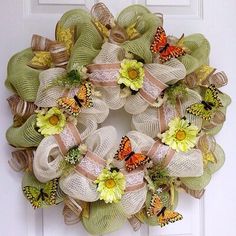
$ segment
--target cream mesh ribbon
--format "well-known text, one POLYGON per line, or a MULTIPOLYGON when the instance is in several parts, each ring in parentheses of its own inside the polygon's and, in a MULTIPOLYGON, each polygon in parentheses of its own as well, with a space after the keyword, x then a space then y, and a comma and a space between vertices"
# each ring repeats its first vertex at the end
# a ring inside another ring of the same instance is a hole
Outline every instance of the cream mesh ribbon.
POLYGON ((75 170, 71 172, 67 175, 62 177, 59 182, 61 189, 68 195, 76 199, 88 202, 93 202, 99 200, 99 194, 97 191, 97 186, 94 182, 103 169, 106 165, 106 157, 109 152, 114 145, 116 140, 116 132, 115 128, 111 126, 107 126, 99 129, 92 133, 85 141, 88 150, 86 154, 79 164, 76 165, 75 170))
POLYGON ((61 176, 62 172, 61 167, 60 169, 61 162, 68 151, 71 148, 78 145, 82 141, 89 136, 92 132, 96 130, 97 126, 96 122, 94 120, 85 118, 86 117, 80 117, 77 122, 76 127, 73 123, 68 123, 60 134, 56 135, 52 135, 44 138, 39 145, 35 153, 33 164, 34 172, 37 179, 42 182, 46 182, 54 178, 57 178, 61 176))
MULTIPOLYGON (((118 86, 117 82, 117 78, 119 74, 120 64, 118 63, 114 63, 116 64, 92 64, 87 67, 90 74, 89 78, 92 83, 96 86, 103 87, 103 86, 107 87, 111 86, 118 86)), ((152 104, 155 100, 165 88, 169 87, 159 80, 148 71, 144 65, 145 70, 145 74, 143 87, 141 88, 139 92, 142 98, 147 102, 152 104)))
POLYGON ((203 173, 203 165, 202 154, 200 150, 198 149, 192 149, 191 151, 187 152, 177 152, 169 147, 170 146, 165 145, 159 140, 157 140, 150 149, 147 154, 152 160, 153 160, 154 164, 159 163, 165 168, 166 168, 170 176, 179 177, 194 177, 201 176, 203 173))

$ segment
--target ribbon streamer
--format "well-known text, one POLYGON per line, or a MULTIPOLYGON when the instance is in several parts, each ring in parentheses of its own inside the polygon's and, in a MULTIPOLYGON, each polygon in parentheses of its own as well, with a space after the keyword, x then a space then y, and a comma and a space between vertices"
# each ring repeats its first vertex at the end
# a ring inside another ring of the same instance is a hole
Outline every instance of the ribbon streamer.
POLYGON ((72 198, 68 196, 64 201, 65 206, 64 206, 63 210, 64 220, 65 224, 70 225, 71 225, 75 224, 79 222, 81 218, 82 207, 72 198))
POLYGON ((63 42, 53 41, 47 38, 37 35, 32 35, 31 47, 34 52, 38 54, 39 58, 35 64, 33 61, 34 57, 31 62, 28 65, 33 68, 38 69, 47 69, 50 67, 49 63, 44 63, 47 57, 47 60, 52 60, 53 63, 55 67, 60 67, 65 68, 69 61, 69 54, 67 49, 63 42))
POLYGON ((33 170, 33 160, 34 154, 33 150, 18 150, 13 152, 12 153, 12 158, 8 162, 11 168, 17 172, 19 172, 27 169, 32 172, 33 170))
POLYGON ((140 220, 136 217, 134 216, 130 216, 132 217, 128 218, 128 220, 131 226, 135 232, 139 230, 140 229, 142 224, 140 220))
POLYGON ((16 115, 21 117, 25 119, 26 119, 32 115, 35 111, 37 108, 37 107, 34 103, 30 102, 23 101, 20 97, 16 95, 11 95, 7 100, 11 109, 13 115, 16 115))
POLYGON ((91 8, 91 9, 90 13, 94 21, 98 21, 102 24, 108 29, 111 29, 112 25, 114 21, 114 17, 110 11, 106 6, 104 3, 100 2, 96 4, 91 8))

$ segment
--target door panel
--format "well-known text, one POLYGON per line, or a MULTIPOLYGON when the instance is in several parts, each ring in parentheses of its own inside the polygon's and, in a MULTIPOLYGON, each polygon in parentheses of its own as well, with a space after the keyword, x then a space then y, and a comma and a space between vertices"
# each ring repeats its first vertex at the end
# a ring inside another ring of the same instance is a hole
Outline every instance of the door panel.
MULTIPOLYGON (((235 114, 236 104, 232 104, 228 112, 227 121, 221 133, 217 137, 217 141, 225 148, 227 160, 224 167, 215 175, 202 200, 196 200, 183 193, 180 194, 178 209, 184 216, 184 220, 164 228, 143 226, 138 232, 134 233, 128 222, 121 230, 107 235, 112 236, 128 235, 153 236, 159 235, 164 236, 219 236, 223 235, 232 236, 236 235, 234 224, 234 216, 236 192, 232 187, 236 174, 234 167, 236 163, 234 145, 234 130, 236 133, 235 114), (228 226, 224 229, 223 224, 228 226)), ((137 3, 145 5, 154 12, 162 12, 164 16, 164 23, 167 33, 179 36, 184 32, 186 35, 197 32, 203 33, 209 40, 212 47, 211 58, 211 64, 219 69, 227 72, 231 84, 223 89, 235 99, 235 91, 236 83, 234 79, 235 71, 234 55, 236 48, 235 44, 236 32, 232 25, 236 20, 235 12, 236 4, 234 0, 223 1, 215 0, 126 0, 117 1, 105 0, 103 1, 115 15, 128 5, 137 3)), ((10 157, 10 149, 6 143, 4 135, 5 131, 11 122, 11 115, 5 99, 10 94, 4 89, 3 81, 6 76, 6 64, 11 55, 30 45, 31 36, 35 33, 53 38, 55 25, 64 11, 77 7, 90 8, 97 1, 91 0, 10 0, 0 2, 1 24, 2 28, 1 41, 0 73, 2 78, 0 103, 3 108, 3 114, 1 118, 1 144, 1 153, 6 157, 10 157)), ((78 235, 85 236, 89 235, 81 224, 70 226, 64 225, 61 206, 44 210, 34 211, 23 198, 20 187, 21 175, 10 170, 7 164, 7 158, 5 158, 0 168, 2 175, 1 182, 2 190, 1 203, 4 214, 1 231, 2 235, 37 236, 47 236, 78 235), (14 222, 14 227, 9 227, 9 222, 14 222)), ((106 123, 110 122, 118 114, 113 114, 106 123)), ((119 125, 128 126, 124 119, 119 125)))

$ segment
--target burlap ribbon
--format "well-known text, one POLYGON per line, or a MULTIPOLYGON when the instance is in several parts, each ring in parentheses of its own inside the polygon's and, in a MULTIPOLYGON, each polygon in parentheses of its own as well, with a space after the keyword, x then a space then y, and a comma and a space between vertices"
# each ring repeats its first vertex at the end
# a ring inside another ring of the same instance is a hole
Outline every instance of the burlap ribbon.
MULTIPOLYGON (((107 87, 118 86, 117 81, 119 74, 120 65, 121 64, 117 63, 115 64, 92 64, 87 66, 88 69, 90 81, 96 86, 101 87, 107 87)), ((168 86, 159 80, 151 74, 145 66, 144 65, 145 73, 145 74, 143 86, 139 91, 139 93, 144 100, 151 104, 155 102, 156 98, 160 95, 163 90, 168 87, 168 86)))
POLYGON ((188 87, 190 88, 194 88, 200 85, 208 86, 212 84, 213 84, 218 88, 225 86, 228 82, 228 80, 227 76, 223 71, 215 73, 216 69, 207 65, 202 65, 202 66, 197 69, 197 70, 186 76, 184 80, 188 87))
POLYGON ((135 232, 138 231, 141 227, 142 223, 141 222, 138 218, 133 215, 133 217, 132 215, 129 219, 128 217, 128 220, 131 226, 135 232))
POLYGON ((75 146, 77 146, 81 143, 81 139, 80 134, 78 130, 74 124, 70 123, 68 123, 62 132, 59 134, 54 135, 54 137, 62 154, 65 155, 69 150, 71 148, 75 146))
POLYGON ((193 190, 189 188, 185 185, 182 183, 181 184, 179 187, 185 190, 185 192, 194 197, 195 198, 199 199, 204 195, 205 191, 205 189, 199 190, 193 190))
POLYGON ((94 153, 90 151, 88 151, 84 157, 78 165, 77 165, 75 170, 80 174, 85 177, 92 181, 95 181, 104 168, 106 164, 105 160, 94 153))
POLYGON ((211 119, 210 121, 203 123, 203 124, 202 128, 206 130, 210 130, 218 126, 219 125, 223 124, 225 122, 226 118, 224 113, 220 111, 216 111, 214 115, 211 119))
POLYGON ((124 175, 126 180, 125 192, 134 191, 141 189, 145 186, 144 179, 144 172, 142 168, 139 168, 129 172, 128 173, 125 169, 121 169, 121 171, 124 175))
POLYGON ((168 146, 163 144, 160 140, 157 140, 152 146, 148 152, 147 155, 152 159, 154 163, 160 163, 164 166, 163 167, 169 166, 168 165, 172 159, 175 153, 175 150, 174 150, 168 146))
POLYGON ((13 115, 17 115, 25 119, 29 118, 35 111, 37 107, 34 103, 30 102, 27 102, 23 100, 17 95, 13 95, 8 98, 7 99, 8 102, 13 115))
POLYGON ((176 117, 182 117, 184 116, 182 107, 180 99, 177 98, 176 101, 175 105, 171 105, 170 103, 163 103, 163 105, 157 109, 157 113, 159 126, 160 133, 161 133, 167 130, 169 122, 176 117))
MULTIPOLYGON (((56 40, 51 40, 42 36, 38 35, 33 35, 32 37, 31 46, 32 50, 36 52, 47 52, 50 56, 53 63, 55 67, 60 67, 65 68, 69 61, 69 55, 66 47, 63 43, 55 41, 56 40)), ((31 63, 28 65, 30 66, 37 69, 47 69, 51 66, 45 65, 44 67, 40 67, 31 63)))
POLYGON ((82 210, 83 210, 79 202, 72 198, 68 196, 64 201, 65 206, 64 204, 63 212, 64 220, 65 224, 70 225, 72 225, 78 223, 80 221, 81 217, 82 210))
POLYGON ((33 170, 33 160, 34 154, 33 150, 29 149, 25 149, 27 150, 19 150, 12 152, 12 158, 8 162, 12 169, 18 172, 28 170, 32 172, 33 170))

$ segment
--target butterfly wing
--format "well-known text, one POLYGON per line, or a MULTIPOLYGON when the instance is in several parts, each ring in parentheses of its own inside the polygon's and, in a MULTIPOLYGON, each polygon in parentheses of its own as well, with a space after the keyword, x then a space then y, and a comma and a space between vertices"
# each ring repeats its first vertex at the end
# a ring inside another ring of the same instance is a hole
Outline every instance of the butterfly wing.
POLYGON ((154 38, 154 42, 152 44, 150 48, 153 53, 159 53, 161 62, 165 62, 171 59, 172 58, 177 58, 185 54, 185 52, 182 47, 170 45, 167 42, 167 37, 165 32, 163 28, 158 26, 156 34, 154 38))
POLYGON ((164 51, 160 53, 160 58, 161 62, 165 62, 171 59, 172 58, 177 58, 181 56, 185 55, 185 51, 180 47, 176 46, 169 46, 164 50, 162 50, 164 51))
POLYGON ((213 152, 208 152, 203 154, 203 158, 204 166, 207 166, 209 162, 214 164, 217 163, 217 160, 213 152))
POLYGON ((58 186, 58 178, 57 178, 55 179, 54 179, 46 183, 43 189, 45 200, 44 200, 46 204, 50 205, 54 205, 56 202, 56 194, 58 186))
POLYGON ((224 107, 223 106, 218 94, 219 94, 219 93, 215 86, 214 85, 210 85, 207 89, 205 95, 204 100, 207 102, 211 103, 214 109, 216 109, 220 107, 224 107))
POLYGON ((70 115, 72 115, 76 117, 79 113, 80 112, 80 108, 78 104, 76 102, 74 98, 64 97, 62 97, 57 100, 57 104, 67 113, 70 115))
POLYGON ((150 207, 149 207, 147 211, 147 215, 150 217, 151 216, 156 216, 161 210, 163 206, 163 205, 160 198, 157 194, 153 194, 151 201, 150 207))
POLYGON ((201 103, 197 103, 193 104, 186 109, 187 112, 196 116, 198 116, 202 118, 202 119, 209 120, 211 119, 213 112, 213 110, 211 109, 205 109, 205 105, 201 103))
POLYGON ((88 82, 84 84, 79 88, 79 92, 78 90, 77 96, 80 102, 83 107, 88 108, 92 107, 93 103, 92 101, 91 90, 91 83, 88 83, 88 82))
POLYGON ((40 190, 38 188, 31 186, 25 186, 23 189, 24 194, 26 197, 30 202, 34 209, 36 208, 40 208, 42 204, 42 200, 40 196, 40 190))
POLYGON ((160 53, 160 51, 161 51, 166 47, 167 43, 167 37, 165 32, 163 28, 162 27, 158 27, 156 33, 154 37, 154 40, 150 48, 153 53, 160 53))
POLYGON ((183 217, 180 213, 169 210, 165 210, 162 214, 161 213, 159 217, 158 215, 158 222, 161 227, 162 227, 168 224, 169 223, 173 223, 175 222, 183 219, 183 217))
POLYGON ((221 101, 218 95, 218 91, 215 87, 214 85, 210 85, 206 90, 204 98, 204 101, 201 103, 197 103, 193 104, 189 107, 186 109, 188 113, 198 116, 206 120, 210 120, 216 109, 223 106, 221 101), (207 110, 206 105, 203 104, 205 103, 208 104, 209 108, 207 110))
POLYGON ((126 164, 126 169, 129 171, 131 171, 139 167, 140 166, 144 165, 149 161, 149 157, 143 154, 139 153, 135 153, 126 161, 125 166, 126 164))
POLYGON ((115 156, 115 159, 120 160, 124 160, 132 151, 131 143, 130 139, 126 136, 124 136, 121 141, 119 150, 117 152, 115 156))

